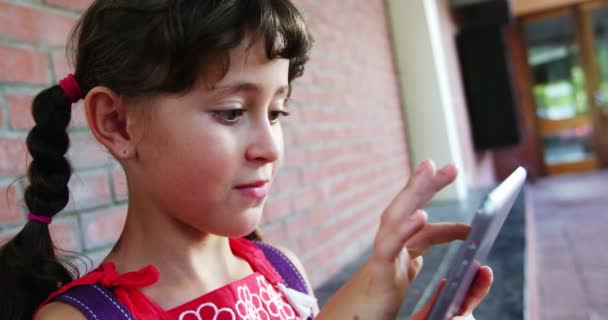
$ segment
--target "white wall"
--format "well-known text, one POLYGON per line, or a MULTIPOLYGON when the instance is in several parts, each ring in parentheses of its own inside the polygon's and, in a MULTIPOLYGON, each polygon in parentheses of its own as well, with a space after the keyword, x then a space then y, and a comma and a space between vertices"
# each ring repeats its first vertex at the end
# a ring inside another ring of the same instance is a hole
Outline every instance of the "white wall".
MULTIPOLYGON (((463 169, 463 157, 459 143, 460 139, 453 107, 453 93, 450 88, 449 75, 440 29, 439 13, 437 0, 389 0, 389 15, 397 61, 407 131, 412 163, 416 164, 427 158, 433 159, 439 165, 453 163, 463 169)), ((435 200, 452 200, 465 198, 468 183, 466 174, 461 174, 455 183, 440 193, 435 200)))

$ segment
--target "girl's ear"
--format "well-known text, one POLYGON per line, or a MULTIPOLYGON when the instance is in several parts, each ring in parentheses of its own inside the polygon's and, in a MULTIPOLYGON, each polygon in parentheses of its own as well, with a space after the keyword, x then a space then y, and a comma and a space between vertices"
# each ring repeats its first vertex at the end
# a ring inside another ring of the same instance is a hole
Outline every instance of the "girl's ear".
POLYGON ((137 143, 138 135, 135 130, 137 127, 132 124, 137 122, 135 118, 136 112, 130 111, 124 99, 109 88, 100 86, 92 89, 87 93, 84 101, 87 120, 93 134, 113 155, 117 160, 128 160, 135 157, 135 148, 137 143))

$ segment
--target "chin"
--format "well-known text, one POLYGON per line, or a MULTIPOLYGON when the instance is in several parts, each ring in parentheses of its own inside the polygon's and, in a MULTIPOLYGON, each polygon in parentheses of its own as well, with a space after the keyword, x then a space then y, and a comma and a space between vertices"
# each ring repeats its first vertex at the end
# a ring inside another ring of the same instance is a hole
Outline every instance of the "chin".
POLYGON ((236 230, 231 230, 227 232, 220 234, 221 236, 229 238, 241 238, 246 236, 250 234, 254 231, 256 230, 255 226, 254 228, 244 228, 236 230))
POLYGON ((254 216, 248 215, 242 219, 236 219, 231 224, 226 226, 222 235, 226 237, 236 238, 243 237, 247 236, 258 228, 262 214, 258 214, 254 216))

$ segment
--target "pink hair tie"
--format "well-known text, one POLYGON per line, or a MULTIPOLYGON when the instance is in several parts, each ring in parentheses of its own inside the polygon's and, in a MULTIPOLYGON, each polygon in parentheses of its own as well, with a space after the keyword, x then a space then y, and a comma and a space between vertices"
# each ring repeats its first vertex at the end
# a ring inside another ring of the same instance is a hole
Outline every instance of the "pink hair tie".
POLYGON ((62 88, 66 95, 70 100, 71 103, 74 103, 78 101, 83 97, 81 89, 76 79, 72 74, 68 74, 66 77, 59 82, 60 87, 62 88))
POLYGON ((27 219, 31 221, 32 220, 40 222, 47 224, 49 224, 52 222, 52 218, 44 216, 40 216, 32 214, 33 213, 28 213, 27 218, 27 219))

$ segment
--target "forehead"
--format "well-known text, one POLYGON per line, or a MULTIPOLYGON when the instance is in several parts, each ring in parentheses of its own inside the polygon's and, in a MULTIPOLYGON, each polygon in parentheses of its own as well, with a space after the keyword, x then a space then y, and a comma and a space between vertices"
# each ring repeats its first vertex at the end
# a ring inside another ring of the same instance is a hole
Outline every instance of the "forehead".
POLYGON ((281 58, 269 59, 266 53, 263 38, 252 42, 246 38, 239 46, 232 49, 228 52, 229 63, 229 67, 225 75, 215 83, 218 86, 236 81, 243 82, 249 82, 259 84, 267 84, 273 86, 286 86, 288 83, 289 60, 281 58))

